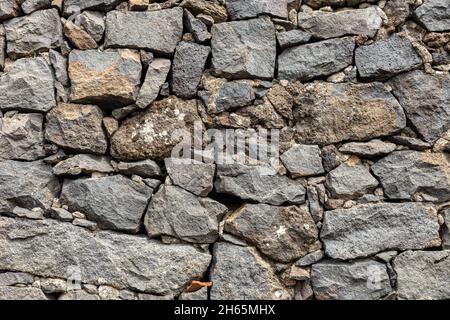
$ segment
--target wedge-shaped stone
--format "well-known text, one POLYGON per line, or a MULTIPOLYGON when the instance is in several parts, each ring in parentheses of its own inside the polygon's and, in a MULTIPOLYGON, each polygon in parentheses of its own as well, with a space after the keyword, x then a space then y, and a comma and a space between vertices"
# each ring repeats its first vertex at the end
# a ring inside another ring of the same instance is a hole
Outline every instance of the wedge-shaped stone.
POLYGON ((82 174, 90 174, 94 172, 106 173, 110 173, 114 171, 114 170, 110 163, 110 159, 105 156, 99 156, 87 154, 78 154, 74 156, 60 162, 54 166, 53 170, 54 174, 59 175, 70 175, 74 176, 82 174))
POLYGON ((64 0, 64 6, 63 10, 65 15, 67 16, 71 15, 75 13, 79 13, 87 9, 91 10, 100 11, 107 11, 112 9, 123 0, 64 0))
POLYGON ((137 98, 136 105, 141 108, 145 108, 151 104, 158 96, 160 92, 161 88, 166 81, 167 77, 171 67, 171 61, 168 59, 157 58, 149 64, 145 79, 140 89, 139 94, 137 98))

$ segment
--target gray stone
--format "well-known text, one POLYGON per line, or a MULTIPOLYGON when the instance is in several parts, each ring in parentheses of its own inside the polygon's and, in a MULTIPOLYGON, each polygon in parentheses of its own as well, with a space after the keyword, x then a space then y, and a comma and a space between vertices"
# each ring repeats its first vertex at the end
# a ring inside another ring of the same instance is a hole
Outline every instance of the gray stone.
POLYGON ((93 11, 85 11, 80 14, 76 16, 75 20, 76 24, 81 26, 98 44, 102 39, 104 34, 105 28, 104 14, 99 12, 93 11))
POLYGON ((450 0, 427 0, 420 6, 414 11, 414 17, 429 31, 433 31, 437 32, 444 31, 450 31, 450 0))
POLYGON ((27 15, 35 11, 43 9, 47 9, 51 7, 51 0, 25 0, 21 5, 22 11, 27 15))
POLYGON ((212 38, 211 44, 212 48, 212 64, 214 72, 217 76, 224 77, 228 79, 245 78, 251 78, 272 79, 274 76, 274 72, 276 56, 276 44, 275 29, 269 18, 259 18, 250 20, 229 22, 213 25, 211 30, 212 38))
POLYGON ((238 20, 256 17, 266 14, 275 17, 287 19, 288 17, 288 12, 287 7, 289 0, 226 0, 226 4, 227 10, 232 20, 238 20))
POLYGON ((321 156, 321 152, 320 148, 316 145, 306 145, 296 144, 287 151, 283 153, 280 157, 280 159, 293 178, 317 175, 323 174, 324 170, 322 164, 321 156))
POLYGON ((450 249, 450 209, 448 208, 442 212, 444 219, 444 221, 445 225, 443 229, 443 237, 442 235, 443 243, 443 248, 446 249, 450 249))
POLYGON ((4 287, 0 286, 0 300, 49 300, 40 289, 32 287, 18 287, 6 286, 4 287))
POLYGON ((381 83, 361 84, 335 84, 319 82, 304 86, 296 84, 294 99, 294 116, 296 120, 297 140, 303 143, 325 145, 347 140, 362 141, 382 136, 394 134, 406 126, 406 120, 402 108, 395 98, 386 89, 381 83))
POLYGON ((370 37, 374 37, 383 22, 381 9, 373 6, 363 9, 342 10, 335 12, 311 11, 313 12, 299 12, 298 17, 298 23, 300 28, 312 34, 315 38, 324 39, 339 37, 347 35, 364 35, 370 37))
POLYGON ((85 291, 86 290, 81 290, 75 289, 77 290, 72 290, 67 292, 63 294, 58 297, 58 300, 79 300, 83 301, 96 300, 100 300, 99 296, 95 294, 91 294, 85 291))
POLYGON ((393 143, 385 142, 381 140, 377 139, 372 140, 367 142, 351 142, 343 144, 339 149, 340 152, 345 153, 353 154, 362 157, 375 157, 384 155, 388 154, 392 152, 396 149, 396 145, 393 143))
POLYGON ((116 51, 78 50, 74 50, 70 52, 68 71, 71 83, 71 99, 74 102, 101 104, 109 108, 128 104, 132 103, 136 100, 140 84, 142 67, 139 53, 134 51, 125 49, 116 51))
POLYGON ((385 251, 380 253, 375 256, 376 258, 385 262, 389 262, 395 257, 398 255, 398 251, 385 251))
POLYGON ((157 98, 162 87, 166 80, 171 67, 171 61, 167 59, 158 58, 155 59, 149 64, 144 83, 142 85, 140 89, 139 94, 136 101, 136 105, 141 108, 145 108, 151 104, 157 98))
POLYGON ((306 191, 302 184, 302 180, 292 180, 285 176, 274 173, 272 168, 261 166, 229 165, 218 165, 216 175, 215 188, 217 192, 236 196, 244 200, 248 200, 275 205, 280 205, 285 203, 298 204, 305 202, 305 195, 306 191))
POLYGON ((211 36, 205 23, 200 20, 195 18, 189 11, 185 10, 184 13, 185 20, 185 24, 187 29, 193 36, 196 42, 201 43, 203 43, 211 39, 211 36))
POLYGON ((332 258, 345 260, 369 256, 384 251, 394 249, 398 250, 421 249, 440 246, 439 227, 436 210, 432 207, 416 203, 382 203, 380 204, 370 204, 357 206, 350 209, 341 209, 326 211, 320 236, 325 248, 326 255, 332 258))
POLYGON ((123 0, 64 0, 64 4, 63 11, 65 16, 69 16, 75 13, 79 13, 87 9, 91 10, 102 11, 108 11, 112 9, 123 0))
POLYGON ((306 81, 319 77, 328 76, 344 69, 348 66, 352 64, 355 42, 353 37, 345 37, 343 38, 326 40, 287 49, 282 52, 278 59, 279 70, 278 71, 278 78, 281 79, 293 81, 295 80, 306 81))
POLYGON ((427 300, 450 299, 450 250, 443 251, 409 251, 402 253, 394 259, 393 266, 397 275, 397 290, 399 299, 418 300, 427 300))
POLYGON ((380 299, 389 294, 392 290, 386 267, 384 264, 372 260, 348 262, 325 261, 312 265, 312 283, 313 289, 316 299, 321 300, 373 300, 380 299))
POLYGON ((37 11, 29 15, 12 19, 5 22, 4 25, 6 31, 7 47, 7 53, 9 57, 16 59, 21 57, 33 55, 37 53, 51 49, 60 47, 63 42, 62 27, 59 15, 57 9, 49 9, 37 11))
POLYGON ((63 85, 64 86, 69 88, 70 84, 67 71, 67 58, 58 52, 54 50, 50 50, 49 53, 49 59, 53 68, 55 76, 55 79, 63 85))
POLYGON ((3 92, 0 96, 0 110, 13 110, 37 112, 47 112, 56 105, 54 87, 54 81, 51 68, 44 58, 25 58, 15 61, 4 73, 0 75, 0 92, 3 92))
POLYGON ((62 279, 46 278, 48 279, 43 279, 40 281, 40 285, 43 292, 48 293, 62 293, 67 291, 67 281, 62 279))
POLYGON ((14 207, 11 213, 13 217, 31 219, 35 220, 39 220, 44 218, 44 213, 43 209, 39 208, 35 208, 32 210, 27 209, 18 207, 14 207))
POLYGON ((0 270, 9 269, 20 270, 44 277, 53 277, 65 279, 70 275, 68 268, 78 267, 81 272, 81 279, 83 283, 112 286, 118 289, 128 289, 160 295, 170 294, 175 295, 182 292, 186 284, 192 280, 201 278, 206 271, 211 259, 210 254, 199 250, 192 246, 179 244, 165 245, 142 236, 135 236, 103 231, 91 232, 85 229, 50 219, 37 221, 6 218, 0 218, 0 270), (168 274, 168 266, 170 266, 170 274, 168 274))
POLYGON ((384 80, 402 72, 409 71, 421 65, 422 64, 422 60, 408 39, 401 37, 397 35, 393 35, 387 39, 377 41, 370 45, 358 47, 355 52, 355 60, 358 71, 362 79, 380 80, 384 80))
POLYGON ((44 143, 43 124, 43 115, 35 113, 25 114, 16 113, 9 115, 8 113, 2 118, 0 118, 0 160, 36 160, 45 156, 45 152, 43 147, 44 143))
POLYGON ((300 207, 295 206, 285 207, 277 207, 265 204, 245 204, 226 218, 224 229, 225 231, 244 239, 256 246, 261 252, 272 259, 286 263, 296 260, 310 252, 316 250, 321 246, 318 240, 318 230, 306 206, 300 207))
POLYGON ((62 208, 56 208, 52 207, 50 210, 50 215, 52 218, 66 222, 72 222, 74 219, 72 214, 68 211, 62 208))
POLYGON ((46 117, 46 122, 45 137, 50 141, 65 149, 88 153, 104 154, 107 149, 107 142, 105 134, 102 127, 102 123, 103 113, 99 107, 91 105, 84 105, 60 103, 49 112, 46 117))
POLYGON ((202 287, 202 288, 194 292, 184 292, 180 295, 179 300, 208 300, 208 288, 206 287, 202 287))
POLYGON ((178 187, 166 185, 160 188, 158 192, 153 196, 144 219, 144 223, 149 237, 157 237, 163 235, 172 236, 188 242, 199 243, 214 243, 217 239, 219 235, 219 222, 228 209, 225 206, 214 200, 207 198, 198 197, 178 187))
POLYGON ((421 196, 425 201, 436 201, 441 202, 450 200, 450 165, 448 157, 444 154, 440 153, 431 153, 412 151, 398 151, 391 154, 372 165, 372 171, 380 180, 384 190, 385 195, 390 199, 407 200, 411 200, 417 195, 421 196))
POLYGON ((34 276, 30 274, 19 272, 9 272, 8 271, 0 273, 0 286, 11 286, 19 284, 26 285, 31 285, 34 281, 34 276))
POLYGON ((307 43, 311 38, 311 34, 297 29, 296 29, 284 32, 277 32, 277 39, 279 44, 282 49, 297 46, 301 44, 307 43))
POLYGON ((19 6, 16 0, 0 0, 0 22, 14 17, 18 15, 20 11, 19 6))
POLYGON ((269 263, 262 258, 254 248, 237 246, 227 243, 219 242, 214 245, 213 256, 213 262, 211 270, 211 280, 213 284, 210 291, 210 299, 215 300, 262 300, 281 300, 292 299, 292 293, 281 284, 272 267, 269 263))
POLYGON ((395 143, 396 144, 406 146, 412 149, 422 151, 420 150, 425 150, 431 148, 432 146, 431 144, 421 140, 417 138, 407 136, 397 135, 395 136, 389 137, 389 140, 395 143))
POLYGON ((172 55, 178 43, 181 39, 183 31, 183 10, 177 7, 176 8, 154 11, 145 11, 141 12, 133 11, 126 12, 116 11, 107 12, 105 42, 108 47, 120 47, 144 49, 152 52, 164 55, 172 55))
POLYGON ((220 88, 218 92, 217 98, 215 100, 215 104, 217 112, 232 111, 248 105, 252 103, 255 99, 255 91, 252 86, 248 83, 240 81, 231 81, 223 84, 220 88))
POLYGON ((431 75, 420 70, 416 70, 411 72, 399 75, 389 82, 393 89, 393 93, 397 98, 404 109, 408 118, 416 129, 426 142, 433 143, 444 133, 450 128, 450 104, 447 102, 450 101, 450 75, 431 75))
POLYGON ((163 174, 161 169, 157 163, 152 160, 148 159, 149 160, 143 160, 135 162, 119 162, 117 166, 117 170, 123 174, 131 176, 132 175, 137 175, 144 178, 150 178, 161 177, 163 174))
MULTIPOLYGON (((3 71, 5 65, 6 49, 6 38, 2 35, 0 33, 0 71, 3 71)), ((2 28, 1 26, 0 29, 2 28)))
POLYGON ((299 267, 303 267, 311 265, 316 263, 322 259, 323 259, 324 255, 324 251, 320 250, 318 250, 313 252, 312 252, 301 258, 296 262, 295 261, 295 266, 299 267))
POLYGON ((175 95, 186 99, 195 97, 197 93, 197 88, 200 82, 205 66, 206 62, 211 50, 209 46, 205 46, 190 42, 182 41, 177 45, 173 61, 172 76, 172 90, 175 95))
POLYGON ((328 173, 325 184, 330 193, 333 198, 350 199, 356 199, 366 194, 373 192, 379 183, 372 175, 368 169, 362 164, 348 164, 344 163, 339 166, 328 173))
POLYGON ((18 206, 23 208, 32 209, 36 207, 47 209, 51 206, 53 199, 59 194, 60 186, 57 177, 52 174, 52 167, 40 161, 26 162, 7 160, 5 161, 0 161, 0 212, 5 213, 10 212, 14 207, 18 206))
POLYGON ((109 158, 104 156, 100 156, 85 154, 78 154, 74 156, 60 162, 54 166, 53 171, 54 175, 70 175, 74 176, 82 174, 90 174, 94 172, 106 173, 110 173, 114 171, 113 167, 111 166, 109 158))
POLYGON ((89 230, 93 231, 97 229, 98 228, 97 223, 84 219, 76 218, 72 221, 73 225, 88 229, 89 230))
POLYGON ((95 179, 95 178, 71 180, 65 180, 62 190, 61 197, 61 202, 68 205, 70 211, 80 211, 86 214, 89 219, 98 223, 99 227, 106 229, 120 230, 135 233, 139 231, 141 219, 144 213, 153 190, 144 184, 137 183, 121 175, 115 175, 95 179))
POLYGON ((218 3, 206 0, 183 0, 180 5, 182 7, 187 9, 191 12, 198 17, 203 16, 205 21, 207 20, 211 22, 211 24, 215 23, 219 23, 227 21, 228 16, 227 15, 227 11, 224 6, 218 3))
POLYGON ((91 49, 95 49, 99 46, 94 39, 81 27, 69 20, 65 21, 63 29, 64 35, 76 49, 85 50, 91 49))
POLYGON ((215 171, 215 165, 211 163, 205 163, 189 159, 175 158, 167 158, 165 161, 165 166, 168 174, 174 184, 198 196, 207 196, 213 187, 213 182, 215 171))

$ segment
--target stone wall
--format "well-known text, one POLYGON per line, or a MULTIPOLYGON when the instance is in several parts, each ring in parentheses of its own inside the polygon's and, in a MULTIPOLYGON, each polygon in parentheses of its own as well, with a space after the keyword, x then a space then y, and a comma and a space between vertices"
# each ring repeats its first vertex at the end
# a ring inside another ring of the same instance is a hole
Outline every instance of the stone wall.
POLYGON ((196 0, 0 0, 0 299, 450 299, 450 53, 450 0, 196 0), (227 156, 219 162, 220 148, 210 148, 211 132, 217 142, 230 132, 232 139, 251 136, 243 151, 227 147, 227 156), (267 158, 251 158, 252 151, 274 146, 267 158), (171 157, 180 145, 185 159, 171 157), (190 140, 198 142, 191 159, 190 140))

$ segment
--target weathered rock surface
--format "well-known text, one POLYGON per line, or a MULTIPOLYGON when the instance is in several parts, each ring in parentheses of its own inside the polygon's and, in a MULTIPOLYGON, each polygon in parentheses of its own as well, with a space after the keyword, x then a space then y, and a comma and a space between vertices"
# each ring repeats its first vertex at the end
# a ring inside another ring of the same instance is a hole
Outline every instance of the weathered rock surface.
POLYGON ((442 235, 443 243, 443 248, 446 249, 450 249, 450 209, 448 208, 442 212, 444 219, 445 227, 444 225, 443 232, 443 237, 442 235))
POLYGON ((396 145, 393 143, 385 142, 381 140, 377 139, 372 140, 367 142, 352 142, 344 144, 338 150, 343 153, 347 153, 352 154, 363 157, 373 157, 380 156, 388 154, 392 152, 396 149, 396 145))
POLYGON ((110 173, 114 171, 113 167, 111 166, 109 158, 104 156, 99 156, 87 154, 78 154, 74 156, 60 162, 54 166, 53 171, 54 175, 70 175, 74 176, 82 174, 90 174, 94 172, 106 173, 110 173))
POLYGON ((430 0, 426 1, 414 11, 414 16, 418 21, 421 24, 429 31, 433 31, 437 32, 442 31, 450 31, 450 4, 448 0, 430 0))
POLYGON ((224 299, 235 300, 239 299, 246 300, 256 300, 260 299, 271 300, 275 300, 292 299, 292 293, 281 284, 270 264, 261 258, 256 250, 251 247, 242 247, 233 245, 228 243, 219 242, 214 245, 213 256, 213 262, 211 270, 211 280, 213 283, 210 293, 211 300, 219 300, 224 299))
POLYGON ((149 237, 157 237, 163 235, 173 236, 188 242, 199 243, 212 243, 216 241, 219 235, 219 222, 228 209, 225 206, 214 200, 207 198, 198 197, 176 186, 163 186, 153 197, 145 216, 144 223, 149 237))
POLYGON ((26 287, 0 286, 0 300, 48 300, 44 293, 38 288, 30 287, 26 287))
POLYGON ((281 48, 286 48, 300 45, 301 44, 307 43, 311 38, 311 34, 297 29, 296 29, 284 32, 278 32, 277 35, 277 39, 279 44, 281 48))
POLYGON ((96 41, 81 27, 70 21, 66 21, 63 28, 64 34, 70 41, 74 46, 77 49, 85 50, 90 49, 94 49, 98 47, 96 41))
POLYGON ((0 245, 3 249, 0 253, 0 269, 20 270, 45 277, 56 277, 64 279, 68 276, 68 268, 76 266, 80 269, 83 283, 100 285, 109 285, 120 289, 127 288, 159 295, 172 294, 179 294, 191 280, 201 278, 208 267, 211 257, 209 253, 202 252, 192 246, 175 244, 167 245, 139 236, 126 235, 104 231, 94 233, 67 223, 57 222, 53 220, 29 221, 20 219, 0 218, 0 245), (52 248, 51 260, 49 257, 48 248, 52 248), (32 254, 33 260, 28 259, 32 254))
POLYGON ((280 156, 280 159, 293 178, 304 177, 306 176, 319 175, 325 172, 322 165, 321 152, 320 148, 316 145, 302 145, 296 144, 287 151, 280 156))
POLYGON ((255 92, 252 86, 248 83, 240 81, 234 81, 230 82, 227 82, 222 85, 219 90, 217 96, 215 100, 215 107, 217 112, 232 111, 241 108, 250 104, 255 100, 255 92))
POLYGON ((205 23, 200 20, 195 18, 189 11, 185 10, 184 13, 185 25, 190 33, 192 33, 193 36, 196 42, 201 43, 203 43, 211 39, 211 35, 208 30, 208 28, 205 23))
POLYGON ((152 160, 148 159, 149 160, 145 160, 133 162, 118 162, 117 168, 122 174, 129 175, 136 175, 140 176, 144 178, 153 178, 163 176, 162 171, 158 164, 152 160))
POLYGON ((416 195, 420 196, 426 201, 436 201, 441 202, 450 200, 450 163, 447 155, 440 153, 430 153, 411 151, 399 151, 391 154, 372 165, 372 172, 379 178, 384 190, 386 196, 391 199, 404 200, 411 200, 416 195))
POLYGON ((436 210, 429 206, 416 203, 386 203, 382 204, 361 205, 348 209, 339 209, 325 212, 323 224, 320 235, 324 245, 326 255, 332 258, 345 260, 368 256, 386 250, 396 250, 421 249, 439 246, 441 242, 439 235, 439 227, 436 210))
POLYGON ((289 0, 226 0, 226 4, 227 10, 232 20, 237 20, 251 18, 266 14, 272 16, 286 19, 288 15, 287 6, 289 0))
POLYGON ((226 9, 221 5, 217 3, 205 0, 183 0, 180 6, 187 9, 191 12, 196 15, 205 15, 210 16, 213 20, 213 22, 218 23, 227 21, 227 17, 228 17, 226 9))
POLYGON ((137 98, 136 105, 141 108, 145 108, 151 104, 158 96, 160 92, 161 88, 166 81, 169 71, 171 67, 171 61, 167 59, 157 58, 150 63, 146 74, 145 80, 140 89, 139 94, 137 98))
POLYGON ((137 183, 121 175, 115 175, 98 178, 94 178, 70 180, 65 180, 62 190, 61 197, 61 201, 68 205, 70 211, 80 211, 86 214, 88 218, 97 222, 100 227, 106 229, 120 230, 135 233, 139 231, 141 219, 144 213, 153 190, 144 184, 137 183))
POLYGON ((75 13, 78 13, 87 9, 93 10, 104 11, 113 9, 117 5, 122 1, 120 0, 64 0, 64 14, 68 16, 75 13))
POLYGON ((1 1, 0 2, 0 22, 9 19, 18 15, 19 11, 19 7, 16 1, 17 0, 3 0, 1 1))

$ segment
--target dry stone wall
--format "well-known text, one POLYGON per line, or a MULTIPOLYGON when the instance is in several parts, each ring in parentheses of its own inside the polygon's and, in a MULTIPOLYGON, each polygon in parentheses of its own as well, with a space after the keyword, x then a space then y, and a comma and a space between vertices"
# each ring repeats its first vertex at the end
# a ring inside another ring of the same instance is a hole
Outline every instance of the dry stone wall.
POLYGON ((0 0, 0 299, 362 299, 450 299, 450 0, 127 0, 0 0), (225 154, 221 142, 244 141, 244 149, 226 143, 225 154), (256 151, 271 156, 253 159, 256 151))

